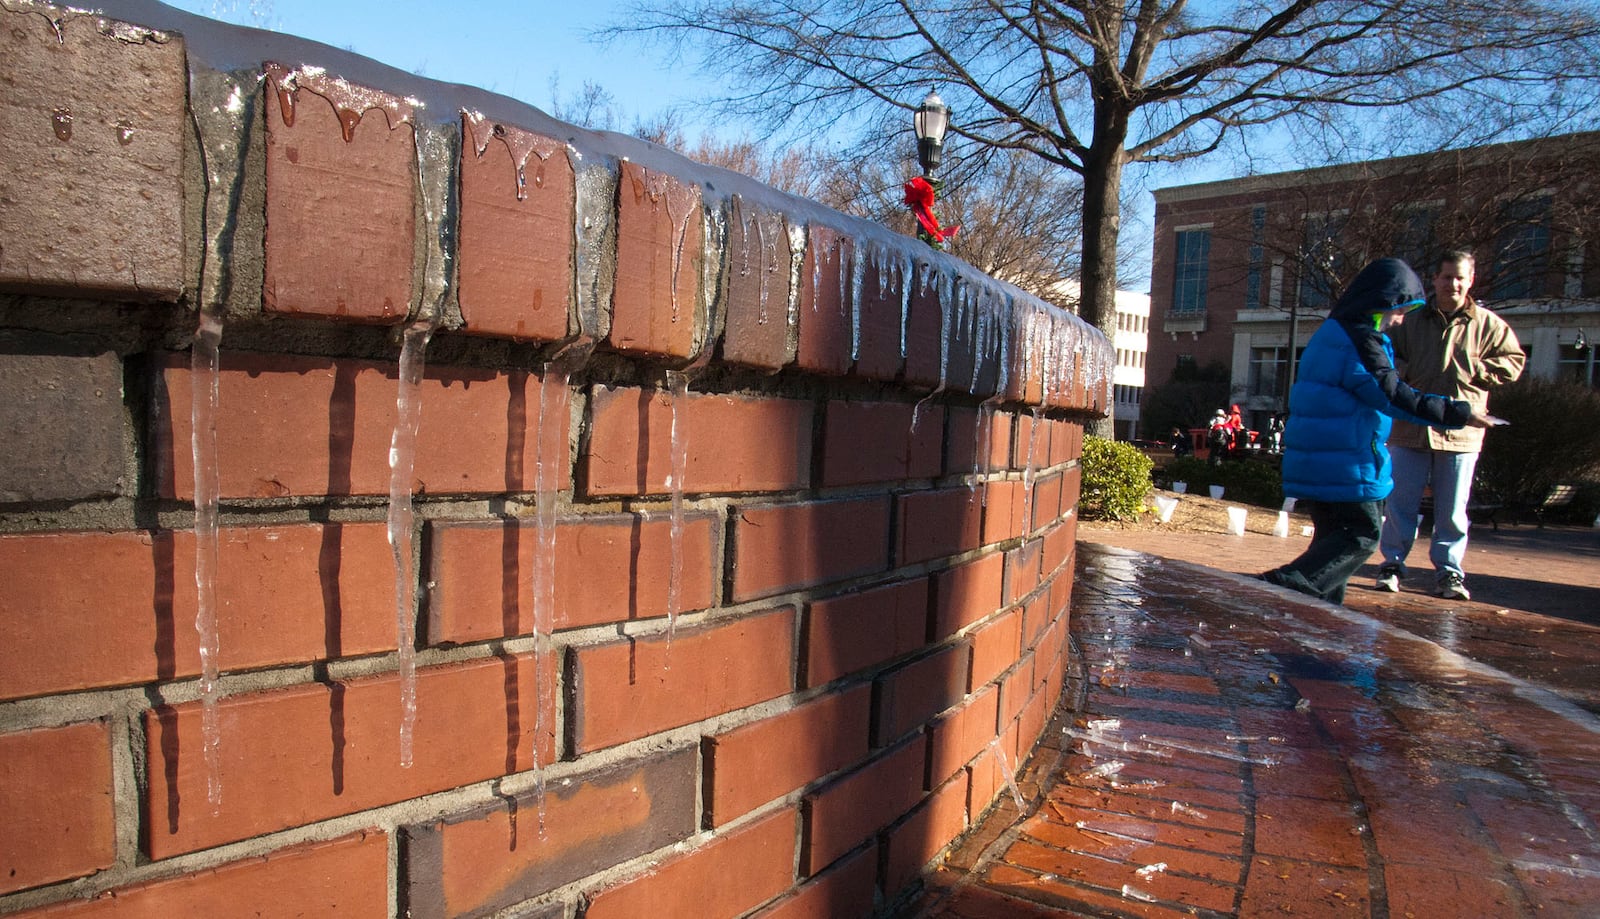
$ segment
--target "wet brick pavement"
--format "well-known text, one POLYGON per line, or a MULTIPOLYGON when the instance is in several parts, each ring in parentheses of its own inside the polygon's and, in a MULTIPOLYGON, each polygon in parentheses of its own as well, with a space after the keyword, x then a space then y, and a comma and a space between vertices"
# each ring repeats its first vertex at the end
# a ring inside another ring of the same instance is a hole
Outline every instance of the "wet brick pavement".
POLYGON ((1073 621, 1077 666, 1074 691, 1019 783, 1025 811, 1006 800, 928 882, 924 896, 902 915, 931 919, 1085 916, 1144 917, 1596 917, 1600 910, 1600 719, 1564 695, 1359 611, 1324 605, 1212 568, 1081 542, 1073 621))

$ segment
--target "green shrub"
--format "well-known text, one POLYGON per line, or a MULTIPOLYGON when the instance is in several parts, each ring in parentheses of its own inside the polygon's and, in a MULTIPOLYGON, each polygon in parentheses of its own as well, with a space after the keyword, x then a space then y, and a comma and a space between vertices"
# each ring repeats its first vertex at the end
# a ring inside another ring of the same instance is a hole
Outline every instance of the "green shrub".
POLYGON ((1084 441, 1080 465, 1082 474, 1079 513, 1082 519, 1132 519, 1145 508, 1145 499, 1150 490, 1151 459, 1130 444, 1087 435, 1084 441))
POLYGON ((1269 508, 1281 508, 1283 501, 1281 474, 1276 465, 1263 459, 1229 460, 1216 467, 1195 457, 1182 457, 1174 460, 1161 470, 1158 484, 1168 488, 1173 481, 1187 481, 1189 493, 1205 496, 1209 485, 1223 485, 1226 499, 1269 508))

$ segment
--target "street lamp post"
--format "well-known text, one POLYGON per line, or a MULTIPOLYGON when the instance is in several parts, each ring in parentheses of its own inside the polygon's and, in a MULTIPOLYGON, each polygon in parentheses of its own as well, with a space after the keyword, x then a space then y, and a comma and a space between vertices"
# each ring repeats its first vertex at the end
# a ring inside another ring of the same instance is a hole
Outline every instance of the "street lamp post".
POLYGON ((932 177, 932 173, 940 165, 944 138, 950 123, 950 110, 934 91, 930 91, 915 111, 913 121, 918 144, 918 158, 923 174, 906 183, 904 187, 906 205, 910 208, 917 222, 917 236, 935 248, 942 248, 945 241, 959 230, 959 226, 941 227, 932 210, 941 186, 940 181, 932 177))

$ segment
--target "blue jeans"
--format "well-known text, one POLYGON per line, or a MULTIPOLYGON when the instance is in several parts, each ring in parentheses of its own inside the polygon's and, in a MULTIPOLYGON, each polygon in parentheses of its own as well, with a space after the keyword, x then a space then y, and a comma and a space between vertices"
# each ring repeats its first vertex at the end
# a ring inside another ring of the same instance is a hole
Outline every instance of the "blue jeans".
POLYGON ((1429 556, 1438 577, 1451 573, 1464 577, 1463 563, 1468 541, 1469 522, 1467 508, 1478 453, 1420 450, 1391 446, 1394 488, 1386 503, 1386 517, 1379 540, 1383 564, 1402 567, 1418 534, 1420 504, 1425 487, 1432 486, 1434 527, 1429 556))
POLYGON ((1378 542, 1380 507, 1379 502, 1326 502, 1302 500, 1298 506, 1308 512, 1315 526, 1313 538, 1305 551, 1290 563, 1261 574, 1262 579, 1333 603, 1342 604, 1349 578, 1367 561, 1378 542))

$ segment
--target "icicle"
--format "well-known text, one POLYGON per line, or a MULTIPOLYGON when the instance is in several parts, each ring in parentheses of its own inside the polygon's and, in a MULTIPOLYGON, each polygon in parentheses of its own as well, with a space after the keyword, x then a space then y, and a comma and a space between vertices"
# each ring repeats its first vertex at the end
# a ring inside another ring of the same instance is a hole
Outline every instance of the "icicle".
POLYGON ((395 586, 397 636, 401 695, 400 764, 407 769, 413 765, 413 736, 416 717, 416 650, 415 579, 413 570, 414 512, 412 501, 412 481, 421 416, 420 386, 425 367, 425 352, 433 331, 432 320, 424 319, 410 324, 404 332, 398 372, 397 415, 389 456, 391 472, 388 517, 388 538, 393 554, 395 586))
POLYGON ((1151 894, 1133 886, 1124 884, 1121 890, 1122 895, 1126 898, 1143 902, 1155 902, 1156 898, 1151 894))
MULTIPOLYGON (((866 265, 872 259, 872 249, 870 244, 857 243, 852 252, 849 276, 849 305, 851 321, 849 354, 852 363, 859 360, 862 321, 862 299, 866 265), (861 250, 863 245, 867 245, 867 258, 863 258, 861 250)), ((845 273, 841 271, 841 287, 845 280, 845 273)), ((841 298, 846 293, 841 289, 841 298)), ((842 308, 845 301, 841 299, 842 308)))
POLYGON ((1036 475, 1036 464, 1035 453, 1039 432, 1042 425, 1042 416, 1043 410, 1041 406, 1036 406, 1031 411, 1032 419, 1023 478, 1024 493, 1022 518, 1025 536, 1031 535, 1034 529, 1032 521, 1032 508, 1033 492, 1036 475))
POLYGON ((218 517, 220 485, 216 439, 219 402, 220 341, 224 327, 220 314, 202 310, 191 355, 192 433, 194 480, 197 607, 195 625, 199 638, 201 682, 203 753, 207 771, 207 792, 214 814, 220 811, 222 790, 219 712, 219 665, 220 643, 217 619, 216 590, 220 548, 218 517))
POLYGON ((618 193, 618 176, 613 170, 598 162, 585 163, 577 150, 569 146, 567 154, 575 175, 575 188, 573 221, 575 237, 574 268, 575 295, 581 332, 594 338, 609 321, 608 314, 614 279, 609 269, 615 242, 615 200, 618 193))
POLYGON ((1207 814, 1181 802, 1177 801, 1173 801, 1171 805, 1171 812, 1176 815, 1183 815, 1192 817, 1203 820, 1208 820, 1209 818, 1207 814))
POLYGON ((667 371, 671 410, 670 437, 671 453, 671 478, 668 484, 671 496, 670 563, 667 596, 667 611, 668 621, 666 666, 670 668, 670 653, 680 602, 683 568, 684 495, 688 448, 688 434, 684 413, 687 396, 688 375, 678 371, 667 371))
POLYGON ((792 330, 796 328, 799 321, 804 272, 805 255, 807 248, 807 230, 805 224, 797 222, 785 223, 789 246, 789 294, 786 306, 787 329, 792 330))
POLYGON ((548 690, 541 686, 550 654, 554 620, 557 528, 557 484, 566 459, 566 442, 560 442, 547 452, 548 422, 555 418, 555 431, 565 431, 560 421, 567 411, 566 397, 571 375, 552 362, 543 364, 539 395, 539 411, 535 431, 535 556, 532 574, 534 661, 536 707, 533 758, 539 831, 542 838, 545 830, 545 788, 544 765, 539 759, 539 746, 548 732, 543 701, 548 690))
POLYGON ((989 750, 996 759, 1007 787, 1019 812, 1025 812, 1027 807, 1026 802, 1015 782, 1014 774, 999 741, 999 737, 990 741, 989 750))
POLYGON ((913 280, 915 276, 915 262, 909 254, 903 253, 903 258, 898 264, 898 276, 901 287, 899 357, 902 362, 907 358, 910 310, 913 293, 913 280))
MULTIPOLYGON (((954 295, 959 289, 957 280, 947 273, 940 273, 932 282, 941 313, 940 354, 938 383, 935 389, 914 405, 911 422, 911 431, 915 432, 919 423, 921 410, 926 403, 945 391, 947 387, 951 342, 958 319, 956 312, 959 308, 954 295)), ((923 280, 923 291, 927 290, 930 283, 926 275, 923 280)))

